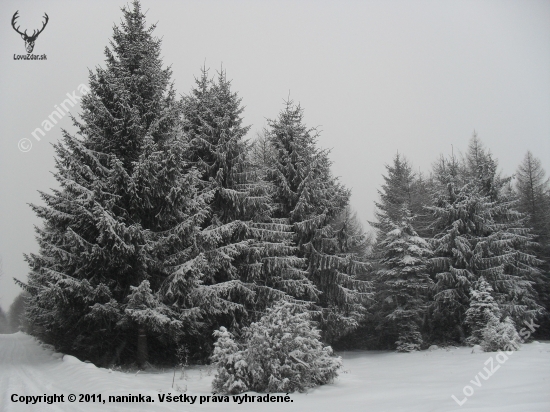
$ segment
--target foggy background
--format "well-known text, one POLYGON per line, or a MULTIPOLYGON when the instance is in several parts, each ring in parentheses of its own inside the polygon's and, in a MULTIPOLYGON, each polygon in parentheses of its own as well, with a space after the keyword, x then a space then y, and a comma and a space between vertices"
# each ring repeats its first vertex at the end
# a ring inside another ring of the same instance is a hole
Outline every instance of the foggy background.
MULTIPOLYGON (((304 108, 306 125, 320 128, 319 147, 332 148, 333 171, 352 192, 351 203, 366 228, 373 217, 374 205, 385 168, 397 151, 405 155, 417 169, 426 172, 440 153, 464 151, 474 130, 499 161, 503 173, 511 175, 530 149, 550 174, 550 1, 517 0, 480 1, 232 1, 162 1, 142 0, 148 23, 158 23, 154 34, 162 39, 163 62, 172 67, 175 85, 179 95, 189 92, 204 63, 213 75, 222 65, 245 106, 245 123, 251 125, 250 138, 266 126, 266 118, 276 118, 288 96, 304 108)), ((3 274, 0 278, 0 305, 6 310, 20 290, 11 278, 25 280, 28 269, 22 254, 38 251, 33 226, 41 224, 27 204, 40 203, 39 190, 47 192, 56 185, 52 144, 61 137, 61 128, 73 129, 67 115, 38 142, 30 135, 69 94, 88 81, 88 70, 104 63, 103 51, 111 37, 113 24, 120 22, 122 1, 1 1, 0 6, 0 252, 3 274), (13 54, 26 54, 22 38, 11 28, 11 18, 19 10, 18 24, 29 33, 41 27, 43 12, 49 13, 49 24, 37 39, 33 54, 47 54, 47 61, 15 61, 13 54), (30 138, 33 148, 25 154, 17 148, 21 138, 30 138)))

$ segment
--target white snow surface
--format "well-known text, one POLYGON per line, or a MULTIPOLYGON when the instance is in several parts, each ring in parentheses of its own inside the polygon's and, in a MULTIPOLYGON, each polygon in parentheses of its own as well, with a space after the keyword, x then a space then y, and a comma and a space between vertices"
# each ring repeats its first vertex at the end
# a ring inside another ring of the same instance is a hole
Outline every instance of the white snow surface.
POLYGON ((173 370, 150 372, 128 373, 100 368, 67 355, 56 354, 46 345, 40 345, 34 338, 22 333, 0 336, 0 411, 189 411, 193 410, 246 411, 338 411, 407 412, 464 411, 525 412, 550 411, 550 342, 536 342, 522 345, 521 350, 510 355, 504 363, 499 364, 494 353, 479 352, 466 347, 441 349, 411 353, 401 353, 370 351, 340 352, 345 364, 339 378, 332 384, 316 388, 305 393, 290 394, 291 403, 236 403, 230 395, 230 403, 199 403, 199 397, 210 395, 214 371, 205 365, 188 368, 184 379, 180 379, 180 372, 176 373, 175 384, 188 390, 184 394, 197 396, 197 403, 161 403, 157 395, 163 393, 180 394, 172 388, 173 370), (78 394, 101 394, 103 399, 108 399, 109 395, 150 395, 155 403, 78 403, 78 394), (13 394, 26 396, 64 394, 65 403, 27 405, 10 401, 13 394), (492 366, 484 363, 492 356, 495 373, 486 380, 475 378, 477 374, 492 366), (473 388, 473 393, 461 407, 450 396, 455 395, 458 400, 464 400, 463 388, 468 385, 473 388), (66 397, 70 394, 77 394, 77 402, 69 403, 66 397))

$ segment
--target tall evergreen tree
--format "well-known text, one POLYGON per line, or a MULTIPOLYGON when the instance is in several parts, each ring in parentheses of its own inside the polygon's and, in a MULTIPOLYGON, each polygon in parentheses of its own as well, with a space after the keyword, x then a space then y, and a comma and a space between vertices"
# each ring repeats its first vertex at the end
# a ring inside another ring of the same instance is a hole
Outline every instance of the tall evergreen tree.
POLYGON ((498 193, 495 200, 490 199, 493 195, 487 191, 481 180, 471 179, 453 156, 448 162, 444 160, 436 165, 434 172, 438 181, 434 194, 435 205, 428 208, 435 214, 434 230, 436 234, 432 240, 435 257, 431 260, 435 270, 434 318, 439 330, 447 333, 446 337, 456 338, 456 332, 460 333, 461 338, 465 338, 463 328, 465 312, 468 306, 470 297, 469 291, 473 283, 481 276, 485 277, 494 290, 495 299, 504 314, 512 316, 516 321, 532 319, 540 312, 540 306, 535 302, 532 285, 538 273, 536 266, 540 263, 529 251, 532 237, 523 225, 522 215, 513 209, 515 203, 498 193))
POLYGON ((372 251, 374 240, 372 236, 366 234, 356 212, 354 212, 349 204, 332 220, 331 224, 335 233, 339 240, 342 249, 359 260, 364 261, 368 260, 372 251))
POLYGON ((533 231, 540 246, 540 257, 550 263, 550 179, 545 179, 545 170, 542 168, 540 160, 536 158, 528 151, 525 156, 523 161, 518 167, 516 173, 516 190, 519 201, 517 207, 519 211, 524 213, 528 216, 527 224, 533 231))
POLYGON ((539 295, 539 300, 546 310, 546 315, 541 322, 541 326, 537 332, 545 337, 550 335, 550 236, 550 179, 545 179, 545 171, 542 167, 540 160, 533 156, 532 152, 527 152, 522 163, 517 167, 515 191, 518 199, 517 209, 527 216, 526 224, 531 230, 535 237, 536 244, 533 245, 533 252, 544 262, 541 268, 542 274, 535 287, 539 295))
POLYGON ((294 243, 299 249, 298 256, 306 261, 306 276, 320 292, 318 299, 321 327, 325 341, 332 341, 355 328, 364 311, 363 304, 369 292, 369 284, 358 279, 359 275, 367 270, 368 265, 359 259, 357 255, 345 240, 346 236, 345 232, 338 233, 338 229, 332 224, 345 209, 349 202, 350 192, 341 185, 332 175, 327 151, 319 150, 316 145, 317 132, 313 129, 308 129, 303 122, 303 110, 289 101, 276 120, 269 120, 268 138, 275 154, 273 165, 267 176, 274 187, 272 195, 277 207, 275 214, 281 221, 292 225, 294 233, 294 243))
POLYGON ((461 179, 459 164, 454 156, 449 159, 441 158, 434 166, 435 181, 440 184, 434 188, 435 205, 431 207, 436 219, 433 226, 436 234, 432 241, 434 256, 431 262, 435 274, 434 299, 432 306, 435 320, 436 332, 447 337, 451 334, 454 338, 455 328, 465 338, 462 326, 464 320, 462 316, 469 302, 469 287, 475 276, 470 269, 472 253, 472 246, 467 236, 468 232, 472 226, 468 221, 464 222, 461 218, 474 218, 476 222, 482 221, 483 217, 476 216, 476 204, 481 202, 478 196, 471 196, 475 193, 469 185, 463 186, 461 179))
POLYGON ((250 162, 250 147, 245 138, 249 128, 243 125, 241 99, 233 91, 224 71, 219 72, 216 80, 209 79, 207 70, 203 69, 195 87, 183 101, 183 123, 190 140, 189 161, 197 167, 201 174, 202 185, 212 196, 208 204, 211 212, 203 224, 204 232, 209 234, 208 261, 208 283, 229 291, 233 299, 242 309, 238 316, 217 318, 212 321, 227 326, 233 323, 246 324, 272 302, 279 299, 313 299, 318 292, 299 267, 304 262, 295 256, 296 247, 292 243, 292 227, 286 222, 273 217, 274 207, 270 196, 268 183, 262 179, 264 171, 250 162))
POLYGON ((413 222, 412 220, 413 227, 420 237, 428 239, 434 235, 431 227, 434 221, 434 217, 427 207, 432 205, 432 196, 433 178, 424 176, 420 171, 415 176, 412 184, 410 210, 414 217, 413 222))
POLYGON ((383 250, 383 256, 380 262, 383 267, 378 272, 380 286, 377 295, 377 309, 381 311, 384 318, 384 334, 393 335, 397 337, 395 344, 398 351, 408 351, 419 350, 423 342, 421 332, 427 308, 428 293, 433 284, 428 269, 428 260, 432 255, 428 242, 418 236, 412 226, 413 217, 405 204, 400 213, 402 220, 397 224, 393 224, 393 230, 389 231, 380 245, 380 249, 383 250))
POLYGON ((391 165, 386 165, 386 175, 383 175, 384 183, 378 192, 380 200, 375 203, 376 208, 375 215, 376 221, 369 223, 376 229, 378 245, 384 240, 387 233, 392 230, 395 224, 400 224, 404 216, 400 215, 402 211, 409 210, 415 218, 411 222, 416 232, 423 236, 427 236, 430 233, 429 226, 432 221, 430 214, 425 210, 425 206, 429 205, 430 198, 429 193, 429 182, 424 178, 422 174, 413 172, 411 164, 404 156, 397 153, 395 156, 391 165))
POLYGON ((511 179, 510 177, 502 177, 498 169, 498 162, 488 150, 484 146, 482 142, 475 131, 469 142, 467 151, 462 162, 462 170, 465 178, 475 182, 482 194, 489 197, 490 201, 496 201, 500 199, 504 193, 502 190, 511 179))
POLYGON ((409 210, 413 201, 412 188, 414 181, 414 174, 408 160, 398 153, 394 157, 392 165, 386 165, 387 175, 383 175, 384 183, 378 193, 381 201, 375 202, 376 209, 375 214, 377 221, 369 223, 377 230, 377 239, 380 243, 389 231, 393 230, 394 224, 401 222, 403 217, 401 214, 405 204, 409 210))
POLYGON ((249 158, 252 166, 256 169, 261 171, 261 175, 264 180, 267 180, 267 173, 274 166, 273 163, 275 156, 274 149, 270 143, 265 131, 257 134, 251 145, 249 158))
POLYGON ((90 73, 90 91, 82 100, 82 122, 74 120, 79 131, 76 137, 64 132, 63 142, 56 145, 56 178, 61 188, 50 193, 41 193, 45 206, 33 205, 33 209, 44 222, 44 226, 36 229, 40 252, 26 257, 31 269, 25 289, 29 292, 27 315, 39 335, 65 352, 78 354, 102 363, 136 361, 142 365, 147 359, 147 347, 170 349, 154 351, 159 356, 175 347, 175 343, 199 331, 201 317, 220 309, 224 291, 207 288, 203 283, 205 264, 199 227, 207 216, 208 194, 199 193, 199 175, 185 162, 186 142, 178 128, 179 107, 170 80, 170 70, 162 68, 160 57, 160 40, 152 36, 155 25, 147 27, 138 0, 129 8, 123 8, 123 22, 115 27, 111 47, 105 49, 106 67, 90 73))

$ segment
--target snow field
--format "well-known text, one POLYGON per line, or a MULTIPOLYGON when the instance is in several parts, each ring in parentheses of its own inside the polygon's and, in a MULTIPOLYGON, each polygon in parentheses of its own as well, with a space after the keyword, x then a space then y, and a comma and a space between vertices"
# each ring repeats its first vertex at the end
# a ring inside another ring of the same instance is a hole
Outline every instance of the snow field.
POLYGON ((330 411, 415 412, 458 411, 509 412, 513 411, 546 412, 550 411, 550 342, 538 342, 522 345, 521 350, 510 355, 504 363, 498 364, 495 352, 485 353, 465 347, 406 353, 353 351, 341 353, 344 365, 339 377, 332 384, 316 388, 305 393, 289 394, 292 403, 236 403, 230 395, 229 402, 199 404, 199 397, 211 395, 211 382, 215 372, 206 366, 195 366, 187 369, 185 378, 180 380, 180 373, 176 372, 175 385, 188 390, 184 394, 197 396, 195 404, 159 402, 158 394, 180 395, 172 387, 173 371, 127 373, 100 368, 67 355, 55 353, 26 334, 17 333, 10 335, 0 335, 0 412, 21 411, 188 411, 194 410, 219 411, 330 411), (101 394, 104 400, 110 396, 135 395, 151 396, 155 403, 69 403, 66 398, 70 394, 101 394), (50 405, 43 403, 32 405, 10 402, 13 394, 28 396, 65 394, 65 402, 50 405), (462 400, 465 396, 462 389, 466 386, 472 387, 474 392, 461 407, 450 396, 462 400), (485 362, 493 357, 493 375, 486 380, 477 377, 479 372, 486 376, 484 368, 491 369, 485 362), (480 382, 480 388, 470 381, 480 382))

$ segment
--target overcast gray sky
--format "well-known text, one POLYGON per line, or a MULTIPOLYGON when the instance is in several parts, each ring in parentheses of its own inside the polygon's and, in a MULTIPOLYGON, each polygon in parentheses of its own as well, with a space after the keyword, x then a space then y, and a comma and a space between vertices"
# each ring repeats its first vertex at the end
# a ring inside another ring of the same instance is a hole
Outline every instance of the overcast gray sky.
MULTIPOLYGON (((215 70, 222 64, 246 107, 244 115, 252 136, 266 125, 266 118, 275 118, 288 95, 305 109, 306 124, 322 129, 319 145, 332 150, 333 170, 353 192, 351 203, 364 223, 372 217, 382 174, 396 152, 404 153, 416 168, 425 172, 440 153, 464 150, 474 130, 499 160, 504 174, 512 174, 528 149, 541 159, 544 168, 550 173, 550 1, 521 0, 429 1, 231 1, 197 1, 142 0, 149 23, 159 22, 155 34, 163 39, 164 62, 173 68, 173 78, 179 94, 188 92, 203 63, 215 70)), ((0 304, 5 310, 19 291, 12 281, 13 276, 25 281, 28 270, 22 254, 38 251, 32 226, 41 224, 26 204, 41 202, 37 191, 56 187, 52 143, 59 139, 62 128, 71 128, 70 119, 66 116, 38 142, 30 135, 66 96, 88 81, 88 70, 103 64, 103 52, 112 34, 112 25, 120 21, 122 1, 1 1, 0 6, 0 115, 2 130, 0 142, 0 251, 4 275, 0 280, 0 304), (33 54, 47 54, 47 61, 15 61, 13 54, 25 54, 24 43, 9 23, 17 9, 22 30, 40 28, 43 12, 49 13, 49 24, 37 40, 33 54), (24 154, 18 148, 18 142, 25 137, 32 141, 32 149, 24 154)))

